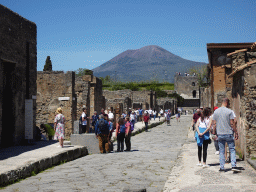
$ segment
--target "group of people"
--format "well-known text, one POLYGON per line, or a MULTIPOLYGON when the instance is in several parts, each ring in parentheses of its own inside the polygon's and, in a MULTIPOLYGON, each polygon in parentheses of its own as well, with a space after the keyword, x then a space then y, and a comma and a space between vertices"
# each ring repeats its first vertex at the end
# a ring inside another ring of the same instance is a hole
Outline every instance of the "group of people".
POLYGON ((199 163, 196 165, 206 168, 210 166, 206 164, 207 156, 207 152, 208 146, 211 142, 210 134, 213 138, 216 150, 216 155, 219 155, 220 167, 220 172, 225 171, 224 165, 227 160, 227 145, 229 149, 232 168, 233 171, 240 172, 241 170, 236 165, 236 157, 235 144, 234 140, 238 140, 238 134, 236 126, 236 117, 234 111, 228 108, 230 104, 228 98, 223 98, 221 107, 214 107, 214 111, 212 114, 211 108, 207 107, 203 109, 197 109, 196 113, 193 116, 193 130, 195 130, 195 137, 198 147, 198 157, 199 163), (201 161, 202 157, 202 151, 203 153, 203 162, 201 161))
MULTIPOLYGON (((171 112, 170 110, 163 111, 162 109, 158 112, 154 109, 144 110, 140 108, 133 110, 130 109, 128 113, 123 112, 120 118, 114 121, 114 115, 112 111, 105 111, 103 108, 98 116, 97 112, 96 110, 90 118, 87 114, 87 109, 83 107, 82 113, 80 117, 80 121, 82 133, 86 133, 88 126, 88 122, 90 122, 89 133, 94 133, 99 140, 99 147, 101 153, 105 153, 110 152, 111 138, 114 131, 116 129, 117 147, 117 152, 127 151, 131 151, 131 134, 135 127, 135 123, 139 121, 145 124, 145 131, 148 132, 148 125, 150 124, 150 120, 154 117, 154 121, 158 117, 160 122, 160 117, 165 117, 167 124, 170 124, 171 112), (126 145, 126 149, 124 151, 124 141, 126 145)), ((64 115, 62 113, 62 109, 58 107, 57 112, 54 122, 55 135, 54 139, 59 141, 59 147, 63 147, 63 143, 65 136, 65 131, 64 127, 65 119, 64 115)), ((178 113, 177 117, 177 121, 180 116, 180 112, 176 112, 178 113)))

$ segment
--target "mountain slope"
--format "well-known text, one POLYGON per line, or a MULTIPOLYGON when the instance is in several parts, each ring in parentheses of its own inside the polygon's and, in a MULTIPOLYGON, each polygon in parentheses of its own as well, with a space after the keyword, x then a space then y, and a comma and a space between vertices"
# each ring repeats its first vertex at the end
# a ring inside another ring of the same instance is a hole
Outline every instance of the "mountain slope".
POLYGON ((104 63, 100 66, 94 69, 93 70, 95 76, 100 77, 104 77, 109 75, 114 79, 121 81, 138 81, 157 80, 161 81, 166 80, 170 82, 174 82, 174 77, 176 72, 180 72, 183 73, 188 72, 190 68, 196 66, 201 65, 205 65, 206 63, 190 61, 182 58, 158 46, 154 45, 149 45, 136 50, 128 50, 123 52, 112 59, 104 63))

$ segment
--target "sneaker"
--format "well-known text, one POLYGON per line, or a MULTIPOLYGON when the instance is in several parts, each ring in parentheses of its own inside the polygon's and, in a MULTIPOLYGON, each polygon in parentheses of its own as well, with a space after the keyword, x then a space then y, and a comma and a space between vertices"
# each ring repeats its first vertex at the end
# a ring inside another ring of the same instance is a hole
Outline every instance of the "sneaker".
POLYGON ((208 165, 207 164, 203 165, 203 168, 207 168, 211 166, 208 165))
POLYGON ((199 166, 203 166, 202 165, 201 163, 199 163, 195 165, 199 166))
POLYGON ((59 148, 63 146, 59 145, 57 147, 59 148))
POLYGON ((225 172, 225 169, 221 169, 220 167, 219 172, 225 172))
POLYGON ((240 171, 242 170, 237 167, 232 167, 232 169, 231 170, 235 172, 242 172, 240 171))
POLYGON ((217 151, 216 150, 215 155, 219 155, 219 151, 217 151))

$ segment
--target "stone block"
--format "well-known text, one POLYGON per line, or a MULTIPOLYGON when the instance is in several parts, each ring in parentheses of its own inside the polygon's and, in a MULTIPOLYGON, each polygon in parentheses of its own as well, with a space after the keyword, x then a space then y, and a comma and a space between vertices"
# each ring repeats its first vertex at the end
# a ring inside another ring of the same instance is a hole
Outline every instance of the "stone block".
POLYGON ((249 79, 247 79, 248 81, 248 85, 251 89, 251 87, 256 87, 256 65, 252 65, 250 69, 250 74, 247 78, 249 79))
POLYGON ((72 151, 74 151, 73 154, 74 159, 76 159, 80 157, 81 155, 81 149, 79 148, 77 148, 72 151))
POLYGON ((86 146, 87 149, 89 154, 99 154, 100 152, 99 148, 99 144, 98 140, 95 135, 96 134, 90 133, 92 134, 88 133, 90 134, 72 134, 70 138, 71 144, 74 145, 86 146))
POLYGON ((79 125, 79 120, 75 120, 77 121, 74 121, 74 134, 81 134, 82 133, 80 123, 79 125))

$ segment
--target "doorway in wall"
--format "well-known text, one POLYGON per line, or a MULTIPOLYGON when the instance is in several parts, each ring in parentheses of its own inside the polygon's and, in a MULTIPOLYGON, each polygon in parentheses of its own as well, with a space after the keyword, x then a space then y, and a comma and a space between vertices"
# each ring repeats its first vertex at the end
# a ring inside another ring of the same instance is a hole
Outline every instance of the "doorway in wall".
POLYGON ((15 133, 15 109, 14 98, 16 90, 15 72, 15 63, 8 62, 4 61, 1 62, 2 66, 2 92, 3 90, 1 99, 2 105, 2 124, 1 143, 1 147, 8 147, 14 145, 15 133))

